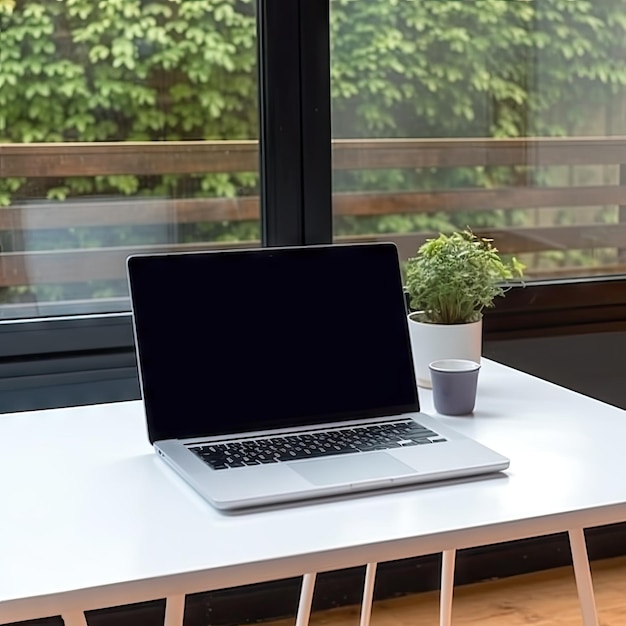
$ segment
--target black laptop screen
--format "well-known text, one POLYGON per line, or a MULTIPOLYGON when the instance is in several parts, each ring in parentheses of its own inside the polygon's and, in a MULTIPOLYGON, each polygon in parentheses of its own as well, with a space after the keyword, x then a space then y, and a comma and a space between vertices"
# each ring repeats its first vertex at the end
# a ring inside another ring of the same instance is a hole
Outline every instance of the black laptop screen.
POLYGON ((141 256, 129 258, 128 268, 143 396, 151 441, 246 431, 398 413, 419 409, 397 253, 392 243, 141 256))

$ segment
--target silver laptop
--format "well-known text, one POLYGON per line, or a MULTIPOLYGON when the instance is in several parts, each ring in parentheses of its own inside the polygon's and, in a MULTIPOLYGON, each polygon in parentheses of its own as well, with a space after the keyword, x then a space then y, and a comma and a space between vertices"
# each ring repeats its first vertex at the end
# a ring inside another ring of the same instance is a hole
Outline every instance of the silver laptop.
POLYGON ((494 472, 508 468, 508 459, 420 413, 397 250, 393 244, 375 243, 131 256, 127 262, 140 380, 149 436, 158 455, 218 509, 238 509, 494 472))

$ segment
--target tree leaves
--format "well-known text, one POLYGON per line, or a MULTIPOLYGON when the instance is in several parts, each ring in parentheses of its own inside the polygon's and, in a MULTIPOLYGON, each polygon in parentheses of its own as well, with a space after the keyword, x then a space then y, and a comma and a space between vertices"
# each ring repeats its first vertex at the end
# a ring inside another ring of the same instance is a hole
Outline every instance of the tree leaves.
MULTIPOLYGON (((335 137, 435 137, 553 135, 581 132, 593 107, 625 94, 626 16, 624 0, 544 0, 537 2, 494 0, 457 1, 411 0, 331 0, 333 123, 335 137)), ((0 141, 64 141, 229 139, 257 137, 256 20, 253 0, 65 0, 61 3, 41 0, 0 0, 0 141)), ((420 171, 336 172, 335 189, 404 189, 494 185, 515 176, 515 172, 472 170, 420 171)), ((415 229, 453 219, 452 214, 439 216, 406 215, 388 222, 337 220, 338 235, 351 229, 415 229)), ((230 177, 230 186, 221 178, 207 176, 185 184, 185 194, 232 193, 236 180, 245 180, 246 189, 254 189, 257 179, 230 177)), ((155 177, 137 182, 143 194, 178 191, 174 182, 155 177)), ((98 182, 98 190, 126 194, 130 187, 120 179, 112 178, 98 182)), ((49 181, 53 196, 59 197, 58 188, 67 187, 68 198, 82 192, 71 184, 49 181)), ((473 216, 497 225, 503 220, 497 213, 473 216)))
MULTIPOLYGON (((337 138, 414 137, 434 138, 483 136, 504 137, 589 134, 589 119, 596 117, 600 106, 619 103, 626 95, 626 3, 622 0, 542 0, 538 2, 495 0, 456 1, 400 0, 391 5, 388 0, 332 0, 331 5, 333 117, 333 133, 337 138)), ((377 179, 366 173, 343 171, 335 173, 335 189, 362 190, 454 188, 462 177, 464 186, 493 186, 514 181, 517 174, 512 167, 508 172, 469 170, 402 170, 390 186, 390 171, 380 171, 377 179)), ((447 215, 449 227, 464 227, 464 215, 451 213, 447 215)), ((471 215, 471 220, 484 219, 494 226, 503 222, 495 211, 490 216, 471 215)), ((349 225, 358 232, 371 232, 369 220, 349 225)), ((419 229, 421 220, 411 214, 406 221, 419 229)), ((339 234, 353 234, 338 221, 339 234)))
MULTIPOLYGON (((255 5, 251 0, 0 0, 0 142, 28 142, 231 139, 258 138, 255 5)), ((90 196, 157 196, 168 197, 233 196, 257 192, 258 176, 255 172, 185 176, 106 176, 23 179, 0 179, 0 207, 40 197, 50 201, 87 202, 90 196)), ((36 240, 41 249, 162 242, 163 228, 122 226, 101 228, 85 227, 47 233, 40 231, 29 233, 29 246, 36 240)), ((175 229, 180 240, 228 240, 259 237, 259 222, 181 225, 175 229)), ((35 287, 43 299, 72 298, 73 286, 35 287)), ((81 297, 124 293, 123 280, 112 290, 82 285, 81 297)))
POLYGON ((129 0, 42 2, 21 0, 10 14, 2 14, 2 45, 0 49, 0 140, 21 142, 34 139, 46 141, 52 136, 70 141, 125 140, 140 136, 149 139, 251 138, 257 136, 256 55, 256 24, 251 0, 198 0, 180 2, 161 0, 145 3, 139 0, 129 0))

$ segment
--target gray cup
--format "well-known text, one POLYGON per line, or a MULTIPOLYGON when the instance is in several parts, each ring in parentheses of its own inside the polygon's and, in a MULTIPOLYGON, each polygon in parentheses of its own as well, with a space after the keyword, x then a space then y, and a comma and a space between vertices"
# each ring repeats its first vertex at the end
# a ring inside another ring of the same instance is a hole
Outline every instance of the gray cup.
POLYGON ((461 359, 445 359, 435 361, 429 364, 431 376, 434 406, 437 412, 444 415, 463 415, 472 413, 475 403, 478 377, 480 365, 474 361, 461 359))

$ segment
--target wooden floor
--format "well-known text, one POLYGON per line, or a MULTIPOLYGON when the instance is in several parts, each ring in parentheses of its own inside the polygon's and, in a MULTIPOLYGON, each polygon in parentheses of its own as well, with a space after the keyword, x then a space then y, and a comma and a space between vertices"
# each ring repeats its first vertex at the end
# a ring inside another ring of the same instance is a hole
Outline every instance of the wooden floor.
MULTIPOLYGON (((577 597, 573 568, 560 568, 547 571, 459 587, 455 589, 452 619, 453 626, 581 626, 582 622, 577 597)), ((626 626, 626 556, 592 563, 592 573, 600 626, 626 626)), ((438 626, 438 593, 430 592, 374 603, 371 626, 438 626)), ((311 626, 359 626, 359 606, 312 613, 311 626)), ((295 619, 272 622, 270 626, 293 626, 295 619)))

